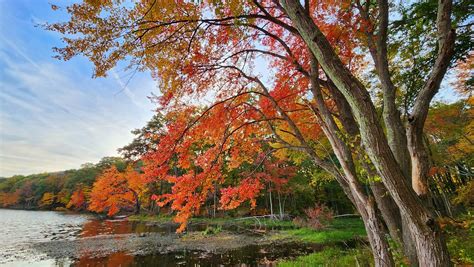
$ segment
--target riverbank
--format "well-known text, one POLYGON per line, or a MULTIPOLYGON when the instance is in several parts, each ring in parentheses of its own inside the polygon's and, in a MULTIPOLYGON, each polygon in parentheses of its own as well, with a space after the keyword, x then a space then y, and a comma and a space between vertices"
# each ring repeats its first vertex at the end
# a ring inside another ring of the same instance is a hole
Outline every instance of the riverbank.
MULTIPOLYGON (((193 218, 190 222, 191 227, 197 224, 206 224, 222 228, 235 227, 245 229, 250 232, 260 233, 262 238, 259 242, 272 242, 275 244, 304 244, 319 245, 320 249, 315 252, 304 255, 294 258, 278 260, 277 266, 316 266, 329 264, 333 266, 370 266, 372 265, 372 255, 368 245, 364 226, 361 218, 338 218, 332 221, 326 228, 319 230, 315 230, 303 227, 298 227, 291 221, 284 221, 274 220, 267 218, 249 218, 244 219, 240 218, 218 218, 214 219, 202 218, 193 218)), ((172 218, 164 216, 151 216, 139 215, 129 217, 129 220, 136 221, 161 224, 166 223, 172 223, 172 218)))
POLYGON ((273 266, 283 260, 288 260, 315 252, 325 251, 326 247, 331 248, 336 247, 342 250, 351 249, 365 244, 363 233, 359 236, 351 235, 356 232, 362 233, 363 226, 358 219, 341 219, 330 225, 327 229, 312 232, 298 228, 288 221, 263 220, 257 225, 245 220, 225 219, 212 220, 196 218, 190 223, 188 229, 185 233, 179 234, 175 233, 177 225, 170 221, 171 218, 153 218, 141 216, 128 218, 124 220, 107 221, 116 225, 132 225, 134 233, 124 233, 116 232, 112 235, 107 232, 91 236, 83 236, 77 239, 67 240, 53 240, 36 244, 31 248, 45 254, 47 258, 61 259, 68 257, 76 262, 106 259, 118 253, 123 253, 129 257, 134 257, 134 261, 140 261, 150 265, 153 257, 157 257, 162 261, 175 263, 176 258, 185 258, 186 264, 193 263, 205 264, 214 263, 214 257, 219 257, 218 262, 232 265, 247 262, 254 263, 250 266, 273 266), (349 226, 344 233, 343 225, 349 226), (300 235, 306 231, 305 238, 300 235))
POLYGON ((49 257, 56 258, 72 257, 74 259, 79 259, 83 257, 93 257, 97 258, 104 257, 118 251, 122 251, 134 256, 141 256, 153 254, 167 254, 194 250, 209 253, 221 253, 232 250, 255 244, 264 245, 288 243, 282 240, 276 241, 260 236, 256 236, 236 234, 228 231, 222 231, 218 233, 210 235, 203 235, 202 232, 191 232, 185 235, 180 235, 172 233, 142 233, 138 234, 134 233, 124 234, 100 235, 72 240, 62 240, 39 243, 32 247, 44 253, 49 257))
POLYGON ((125 265, 154 266, 158 263, 162 266, 176 266, 182 264, 189 266, 199 265, 204 266, 274 266, 279 262, 322 251, 327 247, 334 246, 345 250, 359 244, 358 240, 337 241, 329 235, 339 229, 328 229, 324 232, 330 237, 320 243, 303 241, 298 235, 297 228, 290 221, 260 220, 256 221, 229 218, 214 220, 199 218, 193 219, 184 233, 176 234, 178 224, 171 222, 172 217, 162 218, 135 218, 111 219, 101 220, 94 216, 47 211, 0 210, 0 222, 3 226, 0 230, 0 240, 3 246, 0 252, 0 265, 23 266, 33 264, 40 266, 72 265, 77 266, 115 266, 119 264, 125 265))
MULTIPOLYGON (((303 227, 298 227, 290 221, 282 221, 265 218, 249 218, 245 219, 239 218, 218 218, 214 219, 202 218, 192 218, 190 224, 210 224, 222 227, 234 225, 241 228, 255 229, 263 234, 267 240, 271 240, 275 242, 295 242, 324 245, 323 250, 291 259, 279 261, 278 266, 373 266, 372 254, 367 241, 364 225, 360 218, 338 218, 331 222, 325 229, 315 230, 303 227), (340 244, 347 244, 346 248, 340 244)), ((439 223, 446 235, 448 248, 450 252, 453 263, 457 265, 466 265, 471 266, 474 262, 474 217, 468 213, 453 219, 442 219, 439 223)), ((172 217, 139 215, 128 218, 133 221, 167 223, 172 223, 172 217)), ((392 250, 399 264, 403 265, 406 261, 396 244, 391 244, 395 246, 392 250)))
MULTIPOLYGON (((74 266, 123 265, 155 266, 158 261, 161 266, 175 266, 181 264, 207 266, 243 266, 341 266, 372 266, 372 257, 362 221, 358 217, 333 219, 324 229, 316 230, 297 226, 291 221, 272 220, 268 218, 193 218, 184 233, 176 234, 178 225, 172 221, 173 217, 139 215, 120 219, 110 219, 102 220, 95 216, 55 212, 0 210, 0 220, 3 226, 0 230, 0 240, 4 247, 0 252, 0 265, 21 262, 23 266, 36 261, 45 262, 37 266, 74 265, 74 266)), ((467 265, 474 263, 474 236, 472 216, 464 216, 456 221, 444 220, 439 222, 448 237, 448 245, 454 264, 467 265)), ((393 249, 401 264, 403 260, 400 252, 393 249)))
MULTIPOLYGON (((276 220, 268 218, 249 217, 247 218, 192 218, 189 223, 192 227, 201 224, 230 228, 232 227, 246 229, 247 231, 270 235, 273 240, 279 240, 290 239, 303 242, 323 244, 348 241, 357 239, 362 241, 366 239, 366 232, 362 221, 359 217, 347 218, 337 218, 324 228, 320 230, 315 230, 308 228, 296 226, 292 221, 286 220, 276 220)), ((175 224, 172 217, 159 216, 134 215, 127 218, 128 220, 148 223, 163 224, 175 224)))

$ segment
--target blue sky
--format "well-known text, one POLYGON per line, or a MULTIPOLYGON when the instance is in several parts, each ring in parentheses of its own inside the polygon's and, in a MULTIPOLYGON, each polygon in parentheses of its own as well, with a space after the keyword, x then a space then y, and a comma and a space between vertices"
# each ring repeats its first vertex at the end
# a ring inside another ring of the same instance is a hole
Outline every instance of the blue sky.
MULTIPOLYGON (((92 79, 93 65, 84 58, 79 57, 66 62, 53 59, 52 47, 61 45, 59 34, 45 31, 35 25, 39 23, 66 20, 66 14, 51 10, 47 0, 0 0, 0 176, 10 176, 14 174, 28 174, 49 171, 56 171, 80 167, 84 162, 97 162, 101 157, 117 155, 116 149, 128 143, 133 137, 129 132, 134 128, 142 127, 153 114, 153 104, 145 97, 158 91, 154 82, 147 73, 137 74, 125 88, 127 73, 121 68, 114 69, 107 78, 92 79)), ((48 1, 62 5, 67 5, 68 1, 48 1)))

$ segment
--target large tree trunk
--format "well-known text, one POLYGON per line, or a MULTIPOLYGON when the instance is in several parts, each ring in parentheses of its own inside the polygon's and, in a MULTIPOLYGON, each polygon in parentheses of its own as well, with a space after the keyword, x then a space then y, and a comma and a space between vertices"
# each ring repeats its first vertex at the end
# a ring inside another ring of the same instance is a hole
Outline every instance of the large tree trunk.
MULTIPOLYGON (((401 119, 400 112, 397 107, 395 102, 396 98, 396 88, 391 79, 390 75, 387 52, 388 27, 389 19, 389 4, 387 0, 377 0, 379 15, 378 32, 375 36, 369 32, 367 33, 370 50, 381 85, 383 92, 383 118, 386 130, 387 140, 390 148, 407 181, 410 181, 411 174, 411 165, 412 163, 407 143, 406 131, 401 119)), ((416 265, 418 261, 416 253, 416 247, 413 238, 409 232, 406 218, 402 218, 402 236, 404 252, 412 265, 416 265)), ((412 186, 415 191, 417 190, 412 183, 412 186)))
POLYGON ((386 239, 386 233, 383 224, 377 214, 375 204, 373 198, 364 194, 361 183, 357 180, 357 174, 353 158, 350 150, 348 146, 341 138, 341 132, 328 109, 324 100, 318 78, 319 72, 318 62, 315 57, 311 54, 311 90, 315 99, 316 105, 311 106, 323 131, 328 138, 345 175, 352 198, 351 199, 362 217, 373 253, 376 266, 394 266, 393 258, 390 251, 388 243, 386 239))
MULTIPOLYGON (((402 221, 399 210, 397 206, 383 184, 379 182, 372 182, 370 187, 376 201, 378 209, 379 209, 392 239, 404 247, 402 236, 402 221)), ((331 95, 332 100, 336 103, 340 121, 347 133, 351 138, 356 139, 359 134, 359 131, 356 123, 352 115, 349 105, 342 95, 329 80, 327 87, 331 95)), ((365 170, 372 179, 376 176, 375 171, 369 165, 361 155, 359 155, 359 160, 365 170)))
POLYGON ((327 40, 311 18, 305 12, 298 0, 283 0, 282 4, 287 14, 322 67, 344 96, 350 105, 356 120, 358 122, 363 143, 371 160, 382 178, 383 182, 399 208, 402 216, 406 216, 409 228, 415 240, 419 262, 420 266, 450 266, 451 264, 446 245, 432 215, 422 204, 409 185, 389 146, 384 133, 379 123, 375 109, 368 93, 361 83, 353 76, 340 60, 327 40))
MULTIPOLYGON (((373 193, 378 207, 392 239, 396 242, 400 244, 404 251, 404 253, 412 264, 417 264, 418 260, 416 254, 416 249, 414 241, 410 234, 406 225, 406 220, 402 218, 398 207, 382 183, 374 182, 370 186, 373 193)), ((332 98, 335 102, 339 113, 339 119, 341 122, 348 135, 354 138, 359 134, 359 130, 355 121, 352 115, 350 107, 344 97, 337 89, 331 81, 326 84, 332 98)), ((359 160, 368 174, 372 177, 375 177, 376 173, 362 157, 359 160)), ((407 159, 409 162, 409 158, 407 155, 407 159)))
POLYGON ((370 245, 373 252, 374 258, 375 266, 394 266, 394 263, 392 255, 390 251, 389 245, 385 237, 386 233, 382 223, 377 214, 375 206, 374 200, 370 198, 365 207, 366 214, 362 215, 365 227, 367 232, 370 245))
POLYGON ((410 152, 412 167, 412 184, 415 191, 421 198, 428 199, 428 190, 427 179, 429 167, 428 153, 423 140, 423 129, 428 113, 430 102, 438 91, 441 83, 447 71, 454 52, 455 33, 451 26, 451 18, 452 0, 439 0, 437 13, 438 53, 434 66, 428 78, 418 94, 411 113, 408 118, 408 128, 407 132, 408 148, 410 152))
POLYGON ((373 193, 378 207, 381 213, 390 235, 395 242, 402 244, 402 219, 398 208, 395 203, 386 190, 382 183, 378 182, 373 182, 375 183, 371 183, 370 187, 373 193))
MULTIPOLYGON (((366 195, 358 179, 350 149, 340 138, 338 128, 324 102, 318 82, 317 72, 317 61, 312 57, 312 63, 311 88, 315 97, 318 106, 310 105, 313 110, 315 115, 325 134, 328 138, 340 163, 345 176, 343 176, 335 166, 323 161, 307 143, 299 129, 278 103, 268 92, 265 86, 256 78, 252 79, 260 84, 266 97, 270 100, 273 106, 286 121, 294 132, 295 137, 300 141, 301 145, 317 164, 330 173, 334 175, 346 194, 360 213, 369 234, 369 239, 377 266, 393 266, 394 262, 385 235, 385 230, 382 222, 377 215, 376 209, 372 198, 366 195), (321 111, 321 114, 317 111, 318 107, 321 111)), ((278 138, 279 136, 275 131, 274 135, 278 138)))
MULTIPOLYGON (((411 266, 418 266, 418 260, 416 250, 416 245, 408 227, 408 220, 404 217, 400 216, 400 212, 396 204, 388 193, 385 187, 380 183, 371 183, 371 189, 374 194, 377 204, 381 212, 388 229, 393 240, 399 243, 403 249, 404 254, 408 259, 411 266)), ((364 166, 369 174, 373 177, 374 175, 368 166, 364 166)))

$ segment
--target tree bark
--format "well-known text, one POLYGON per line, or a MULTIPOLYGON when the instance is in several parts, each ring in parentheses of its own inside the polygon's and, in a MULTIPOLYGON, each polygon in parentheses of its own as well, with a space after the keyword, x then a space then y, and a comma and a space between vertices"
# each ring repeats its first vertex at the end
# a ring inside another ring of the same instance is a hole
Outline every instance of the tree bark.
POLYGON ((455 32, 451 27, 451 18, 452 0, 438 0, 437 20, 438 38, 438 54, 433 68, 427 80, 417 96, 413 109, 408 119, 408 128, 407 132, 408 146, 410 153, 412 165, 412 182, 413 188, 417 194, 423 198, 428 198, 428 190, 427 179, 429 167, 428 153, 423 141, 423 130, 427 115, 428 115, 429 105, 434 96, 437 92, 449 66, 452 57, 454 53, 455 32))
POLYGON ((399 244, 403 245, 402 240, 402 219, 398 208, 393 200, 381 182, 373 182, 370 186, 372 191, 378 207, 381 213, 390 235, 394 241, 399 243, 399 244))
MULTIPOLYGON (((405 247, 402 241, 402 219, 399 210, 397 206, 383 184, 379 182, 370 183, 370 187, 376 201, 377 206, 380 211, 389 232, 393 240, 400 243, 404 247, 405 247)), ((349 105, 342 94, 337 90, 331 82, 328 82, 328 88, 330 92, 332 100, 335 102, 338 110, 339 120, 350 137, 355 138, 359 133, 356 123, 352 115, 349 105)), ((371 178, 375 177, 376 174, 369 164, 365 162, 365 159, 360 157, 359 160, 364 168, 371 178)))
POLYGON ((395 266, 388 242, 385 237, 387 233, 385 231, 382 223, 378 216, 376 211, 375 204, 372 198, 370 198, 365 209, 367 213, 366 215, 362 215, 365 227, 367 231, 369 241, 374 257, 375 266, 395 266))
MULTIPOLYGON (((373 59, 375 65, 375 69, 381 83, 381 87, 383 92, 383 117, 385 126, 387 133, 387 140, 392 151, 406 178, 409 179, 411 166, 409 152, 407 146, 407 140, 405 128, 401 119, 400 112, 396 105, 396 88, 391 79, 389 69, 389 65, 387 53, 387 47, 389 16, 389 5, 387 0, 377 0, 379 18, 377 23, 378 29, 377 34, 367 29, 366 34, 368 42, 369 51, 373 59)), ((359 9, 362 15, 367 21, 371 20, 369 15, 370 11, 359 5, 359 9)))
POLYGON ((135 214, 139 214, 141 209, 141 204, 139 198, 139 197, 136 191, 132 190, 131 191, 134 197, 135 201, 135 214))
POLYGON ((315 57, 310 53, 311 77, 311 90, 315 99, 316 106, 311 106, 316 116, 323 131, 328 138, 342 168, 348 182, 348 186, 353 197, 352 200, 363 219, 365 227, 368 233, 369 240, 373 253, 376 266, 394 266, 393 258, 390 251, 388 243, 386 239, 386 233, 383 224, 377 215, 375 203, 372 197, 365 195, 361 184, 357 178, 357 174, 353 158, 350 150, 346 143, 341 138, 341 133, 324 101, 318 77, 319 73, 318 63, 315 57))

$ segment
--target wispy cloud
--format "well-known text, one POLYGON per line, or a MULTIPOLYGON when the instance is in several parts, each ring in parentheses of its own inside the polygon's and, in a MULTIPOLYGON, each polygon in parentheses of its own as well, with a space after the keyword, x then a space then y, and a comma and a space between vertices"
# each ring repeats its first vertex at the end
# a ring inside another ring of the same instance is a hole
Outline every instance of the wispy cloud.
MULTIPOLYGON (((0 32, 0 176, 60 170, 79 167, 82 163, 98 161, 102 157, 116 154, 116 149, 128 143, 132 137, 129 130, 142 126, 152 115, 152 106, 146 97, 155 87, 154 83, 148 75, 139 74, 126 85, 116 70, 112 70, 110 79, 90 79, 91 64, 83 59, 62 62, 52 59, 51 47, 58 44, 57 37, 27 24, 28 18, 35 16, 37 20, 48 20, 49 13, 30 14, 31 10, 24 10, 21 0, 1 4, 3 10, 9 7, 16 17, 12 15, 8 19, 12 28, 1 27, 0 32), (21 20, 16 27, 15 18, 21 20)), ((40 5, 47 5, 46 1, 40 1, 40 5)))
MULTIPOLYGON (((119 94, 123 92, 130 100, 133 103, 138 107, 144 107, 143 103, 137 101, 135 94, 130 90, 128 86, 129 80, 127 80, 127 83, 124 83, 121 78, 118 74, 115 68, 114 67, 111 71, 112 75, 117 82, 120 87, 120 91, 117 92, 117 94, 119 94)), ((129 78, 133 78, 133 75, 132 77, 129 78)))

